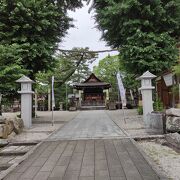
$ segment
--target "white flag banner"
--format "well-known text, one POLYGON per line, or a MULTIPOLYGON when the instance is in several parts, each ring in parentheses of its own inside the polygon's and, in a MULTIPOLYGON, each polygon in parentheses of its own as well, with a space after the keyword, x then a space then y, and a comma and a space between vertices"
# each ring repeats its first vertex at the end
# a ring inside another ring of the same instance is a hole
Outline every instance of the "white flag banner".
POLYGON ((126 92, 122 81, 119 71, 117 74, 117 78, 119 90, 121 98, 123 108, 124 107, 125 107, 127 102, 126 99, 126 92))
POLYGON ((54 76, 52 76, 52 110, 55 106, 55 102, 54 93, 54 76))

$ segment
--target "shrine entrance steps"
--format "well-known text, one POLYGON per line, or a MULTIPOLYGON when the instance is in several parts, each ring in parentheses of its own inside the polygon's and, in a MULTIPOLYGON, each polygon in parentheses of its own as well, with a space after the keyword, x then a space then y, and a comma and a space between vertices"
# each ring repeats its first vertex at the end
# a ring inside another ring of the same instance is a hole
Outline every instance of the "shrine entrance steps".
POLYGON ((81 106, 80 110, 105 110, 107 108, 104 106, 81 106))

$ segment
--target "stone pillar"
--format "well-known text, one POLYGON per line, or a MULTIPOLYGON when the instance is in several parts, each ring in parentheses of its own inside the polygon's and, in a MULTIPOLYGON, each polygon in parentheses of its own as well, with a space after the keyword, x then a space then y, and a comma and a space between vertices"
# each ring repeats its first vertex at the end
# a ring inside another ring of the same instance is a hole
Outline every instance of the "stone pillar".
POLYGON ((152 90, 156 88, 152 86, 152 79, 156 77, 156 76, 151 73, 148 71, 146 71, 143 75, 138 78, 140 81, 141 79, 141 88, 138 90, 141 90, 142 96, 143 113, 143 119, 145 123, 146 126, 148 123, 147 121, 148 117, 147 119, 147 114, 152 112, 153 110, 153 105, 152 94, 152 90))
POLYGON ((19 91, 17 92, 21 94, 21 117, 24 123, 24 125, 26 128, 30 128, 32 125, 32 95, 34 92, 32 90, 32 85, 33 81, 27 77, 26 76, 22 76, 21 78, 16 81, 16 82, 21 83, 21 91, 19 91))

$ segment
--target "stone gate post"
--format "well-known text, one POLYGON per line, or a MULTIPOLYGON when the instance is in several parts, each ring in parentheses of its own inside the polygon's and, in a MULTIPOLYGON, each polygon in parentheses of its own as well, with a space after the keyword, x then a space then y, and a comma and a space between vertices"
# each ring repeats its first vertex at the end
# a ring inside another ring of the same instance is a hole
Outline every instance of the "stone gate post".
POLYGON ((26 128, 30 128, 32 125, 32 95, 34 92, 32 90, 32 85, 33 81, 27 77, 26 76, 22 76, 21 78, 16 81, 16 82, 21 83, 21 91, 18 91, 19 94, 21 94, 21 117, 24 123, 24 125, 26 128))
POLYGON ((142 96, 143 113, 143 119, 146 126, 147 124, 147 114, 152 112, 153 110, 153 105, 152 94, 152 90, 156 88, 152 86, 152 79, 156 77, 156 76, 148 71, 146 71, 143 75, 138 78, 140 81, 141 79, 141 88, 138 90, 141 90, 142 96))

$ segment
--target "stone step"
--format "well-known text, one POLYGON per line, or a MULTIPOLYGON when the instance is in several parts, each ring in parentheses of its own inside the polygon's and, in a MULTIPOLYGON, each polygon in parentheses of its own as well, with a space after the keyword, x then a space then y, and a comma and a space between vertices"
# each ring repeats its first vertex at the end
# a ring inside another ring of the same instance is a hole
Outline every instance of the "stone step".
POLYGON ((26 154, 28 152, 26 151, 6 151, 4 152, 0 152, 0 156, 22 156, 26 154))
POLYGON ((103 110, 107 108, 104 106, 81 106, 81 110, 103 110))

